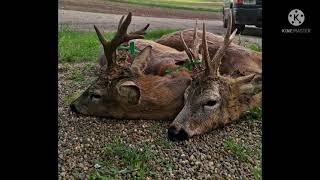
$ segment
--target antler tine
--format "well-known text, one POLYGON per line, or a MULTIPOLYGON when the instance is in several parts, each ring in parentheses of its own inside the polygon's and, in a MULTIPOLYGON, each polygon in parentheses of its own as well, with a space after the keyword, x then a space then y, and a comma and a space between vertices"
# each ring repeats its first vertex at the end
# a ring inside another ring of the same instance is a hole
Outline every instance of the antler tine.
POLYGON ((147 24, 145 27, 137 31, 129 33, 129 35, 133 34, 144 35, 147 33, 145 32, 148 28, 150 25, 151 24, 147 24))
POLYGON ((197 18, 196 21, 196 25, 195 25, 193 38, 192 51, 191 51, 193 55, 193 56, 195 59, 199 59, 199 51, 198 53, 199 49, 199 44, 200 46, 199 41, 199 39, 197 33, 198 28, 197 25, 197 18))
POLYGON ((182 42, 183 46, 183 47, 191 62, 193 61, 193 58, 192 53, 186 44, 186 43, 183 36, 183 31, 181 31, 180 34, 180 38, 182 42))
POLYGON ((96 26, 94 24, 94 28, 99 39, 99 40, 103 45, 107 45, 108 43, 105 39, 102 34, 96 26))
MULTIPOLYGON (((127 30, 130 23, 131 23, 132 18, 132 14, 130 11, 125 19, 123 18, 126 16, 122 16, 119 22, 118 27, 116 34, 112 40, 107 42, 96 26, 94 26, 96 32, 98 37, 104 48, 105 55, 108 63, 108 69, 112 64, 113 66, 113 62, 112 57, 118 46, 124 42, 131 41, 129 40, 135 39, 139 39, 144 38, 143 35, 144 35, 146 30, 149 26, 149 24, 148 23, 145 27, 138 31, 127 34, 127 30)), ((104 64, 105 63, 101 64, 103 66, 104 64)))
POLYGON ((209 55, 207 42, 206 37, 206 30, 205 23, 203 23, 203 27, 202 40, 202 59, 205 63, 205 75, 207 76, 211 76, 209 75, 213 74, 213 70, 210 63, 210 57, 209 55))
POLYGON ((233 19, 232 12, 233 11, 229 10, 228 19, 229 19, 226 33, 224 41, 227 41, 229 39, 232 29, 233 19))
POLYGON ((230 16, 229 20, 231 20, 231 21, 229 21, 226 35, 225 35, 223 44, 222 45, 217 51, 215 55, 211 61, 212 63, 213 61, 213 70, 212 72, 214 77, 218 77, 220 76, 219 71, 219 67, 221 63, 222 57, 223 57, 225 52, 227 48, 230 44, 234 38, 237 30, 236 28, 230 36, 232 21, 231 11, 230 12, 229 16, 230 16))
MULTIPOLYGON (((126 18, 123 22, 119 28, 118 26, 118 30, 117 34, 118 36, 122 36, 126 34, 127 33, 127 29, 130 23, 131 23, 132 18, 132 14, 133 13, 129 12, 126 18)), ((119 25, 121 21, 122 22, 123 19, 120 20, 119 25)))
POLYGON ((118 26, 118 31, 119 31, 122 25, 124 17, 126 16, 124 15, 123 15, 120 20, 118 26))

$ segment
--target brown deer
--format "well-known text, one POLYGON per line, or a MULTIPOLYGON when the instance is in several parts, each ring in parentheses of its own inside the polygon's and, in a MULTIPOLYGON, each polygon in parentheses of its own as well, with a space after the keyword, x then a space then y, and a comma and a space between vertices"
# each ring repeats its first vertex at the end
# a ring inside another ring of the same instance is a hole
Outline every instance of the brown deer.
MULTIPOLYGON (((232 42, 226 50, 224 56, 221 61, 220 71, 221 75, 229 75, 235 77, 246 75, 254 73, 261 73, 262 65, 262 58, 261 53, 253 51, 244 47, 238 45, 232 42)), ((185 43, 188 47, 192 47, 194 42, 194 29, 187 29, 185 30, 176 32, 166 35, 155 41, 156 42, 166 46, 171 47, 179 51, 183 51, 185 49, 184 45, 181 41, 180 34, 182 33, 185 43)), ((213 57, 223 42, 223 37, 206 31, 206 38, 208 45, 208 49, 210 57, 213 57)), ((202 37, 202 31, 198 30, 197 34, 198 34, 200 42, 202 37)), ((202 44, 200 44, 199 49, 202 49, 202 44)))
MULTIPOLYGON (((168 74, 164 70, 174 67, 188 59, 193 59, 192 54, 177 50, 172 48, 152 41, 141 39, 149 25, 137 32, 127 34, 127 29, 131 21, 132 14, 130 12, 123 22, 124 16, 120 20, 118 30, 115 37, 109 42, 106 41, 96 26, 95 29, 98 37, 103 46, 103 50, 100 57, 100 63, 101 67, 100 74, 96 81, 78 98, 70 105, 72 111, 86 115, 91 115, 115 118, 120 119, 138 119, 171 120, 176 117, 184 105, 184 93, 191 81, 191 76, 186 69, 181 69, 168 74), (131 55, 126 51, 117 51, 116 47, 123 43, 127 43, 129 41, 135 41, 138 48, 142 51, 135 57, 131 55)), ((255 60, 246 59, 254 65, 246 66, 230 65, 229 72, 234 72, 241 67, 244 72, 251 71, 250 68, 245 69, 245 67, 255 67, 255 60)), ((193 43, 198 36, 196 27, 191 35, 193 43)), ((186 45, 192 41, 185 41, 186 45)), ((224 63, 229 63, 227 58, 224 63)), ((192 53, 199 55, 196 51, 192 53)), ((190 39, 187 34, 186 39, 190 39)))
MULTIPOLYGON (((205 24, 203 24, 202 41, 201 51, 202 53, 202 59, 205 65, 204 70, 198 67, 198 71, 194 73, 192 82, 185 92, 184 95, 185 100, 183 108, 171 124, 168 130, 168 137, 172 140, 184 140, 195 135, 203 134, 213 129, 231 122, 239 118, 242 113, 261 103, 261 88, 262 84, 261 79, 261 69, 258 69, 251 74, 237 77, 231 77, 231 74, 222 76, 220 72, 220 67, 222 59, 230 47, 229 46, 235 36, 236 30, 232 33, 231 32, 232 16, 228 15, 230 20, 228 26, 227 31, 222 44, 211 59, 206 38, 205 24)), ((195 49, 200 46, 192 46, 192 51, 195 52, 199 50, 195 49)), ((185 50, 191 52, 184 42, 183 46, 185 50)), ((232 66, 228 69, 237 68, 232 66)), ((181 36, 182 41, 184 41, 183 36, 181 36)))
POLYGON ((127 34, 127 29, 131 21, 132 15, 130 12, 124 21, 124 15, 120 20, 117 32, 114 38, 110 41, 106 41, 98 28, 94 26, 95 30, 100 41, 103 46, 103 53, 101 54, 100 61, 101 68, 99 77, 81 96, 71 103, 70 107, 72 111, 82 114, 116 118, 119 119, 146 119, 163 120, 168 119, 172 120, 179 112, 182 108, 184 99, 183 94, 186 88, 191 83, 191 77, 186 69, 181 69, 173 73, 165 74, 164 70, 169 68, 176 67, 176 63, 189 59, 185 52, 180 52, 174 49, 151 41, 143 40, 137 40, 143 37, 148 26, 136 32, 127 34), (132 40, 135 39, 137 46, 141 51, 135 58, 126 51, 120 51, 116 53, 117 47, 121 44, 132 40))

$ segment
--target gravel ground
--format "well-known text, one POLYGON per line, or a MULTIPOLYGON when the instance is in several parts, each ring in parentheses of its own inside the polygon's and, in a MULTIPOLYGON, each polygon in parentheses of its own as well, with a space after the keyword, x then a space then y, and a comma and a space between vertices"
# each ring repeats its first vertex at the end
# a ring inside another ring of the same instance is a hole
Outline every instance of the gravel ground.
MULTIPOLYGON (((154 179, 255 179, 256 170, 261 167, 261 147, 262 123, 260 119, 255 121, 244 119, 240 120, 223 128, 215 130, 210 133, 200 136, 195 137, 185 142, 171 142, 167 140, 167 128, 170 122, 166 121, 120 120, 91 117, 78 116, 68 111, 68 105, 74 93, 81 93, 96 76, 97 65, 90 63, 84 63, 68 64, 59 64, 59 116, 58 120, 59 128, 59 140, 58 144, 59 158, 59 179, 88 179, 90 174, 94 172, 98 161, 102 161, 106 159, 111 159, 116 164, 119 157, 114 157, 106 156, 104 148, 107 144, 114 142, 115 139, 119 139, 124 144, 129 147, 140 147, 141 144, 145 144, 146 149, 153 155, 148 166, 155 172, 154 179)), ((130 179, 136 175, 134 172, 120 174, 117 179, 130 179)), ((152 179, 148 175, 146 179, 152 179)))

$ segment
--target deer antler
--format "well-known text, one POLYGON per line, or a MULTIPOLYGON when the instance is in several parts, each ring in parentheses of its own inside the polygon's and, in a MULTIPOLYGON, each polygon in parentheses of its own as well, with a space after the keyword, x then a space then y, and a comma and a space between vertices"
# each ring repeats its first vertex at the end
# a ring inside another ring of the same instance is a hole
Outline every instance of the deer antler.
MULTIPOLYGON (((127 34, 127 30, 132 18, 132 14, 130 11, 129 13, 125 19, 126 20, 123 20, 125 16, 123 15, 120 20, 118 26, 116 34, 114 38, 110 41, 106 41, 102 34, 96 26, 94 24, 94 28, 99 39, 99 40, 103 46, 105 55, 108 63, 108 67, 112 66, 113 64, 113 60, 112 58, 113 54, 118 46, 123 43, 129 41, 133 39, 141 39, 145 38, 143 36, 145 33, 150 24, 148 24, 143 28, 142 29, 135 32, 130 32, 132 33, 127 34)), ((102 66, 106 64, 106 62, 100 62, 102 66)))
MULTIPOLYGON (((220 46, 215 55, 212 59, 211 62, 213 62, 213 64, 212 68, 206 69, 206 71, 209 71, 205 74, 209 74, 214 77, 219 77, 220 75, 219 71, 219 67, 221 63, 222 58, 224 55, 227 48, 230 44, 234 38, 236 33, 237 29, 234 30, 232 34, 231 33, 231 29, 233 22, 233 18, 230 10, 229 15, 229 20, 226 34, 224 38, 224 42, 223 42, 222 46, 220 46)), ((211 64, 210 62, 209 64, 211 64)))
POLYGON ((183 46, 183 47, 189 58, 191 62, 195 62, 193 61, 199 59, 199 45, 200 47, 199 39, 197 33, 198 28, 197 27, 197 19, 196 21, 196 25, 195 25, 193 38, 191 50, 190 47, 189 49, 184 39, 183 35, 183 31, 180 32, 180 36, 183 46))
POLYGON ((211 66, 209 53, 208 51, 208 47, 206 37, 206 30, 205 23, 203 23, 203 31, 202 36, 203 34, 202 41, 202 59, 205 63, 205 75, 208 76, 212 74, 213 74, 213 70, 211 66))

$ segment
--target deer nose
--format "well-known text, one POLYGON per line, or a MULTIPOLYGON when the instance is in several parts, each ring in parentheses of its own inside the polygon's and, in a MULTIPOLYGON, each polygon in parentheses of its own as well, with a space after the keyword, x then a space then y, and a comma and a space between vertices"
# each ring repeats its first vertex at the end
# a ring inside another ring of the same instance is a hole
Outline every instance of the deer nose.
POLYGON ((188 135, 187 133, 183 128, 179 130, 176 130, 178 129, 174 127, 170 127, 168 130, 168 136, 169 140, 174 141, 182 141, 187 140, 189 136, 188 135))
POLYGON ((78 113, 79 112, 78 109, 77 109, 75 104, 73 103, 71 104, 70 105, 70 110, 73 112, 78 113))

